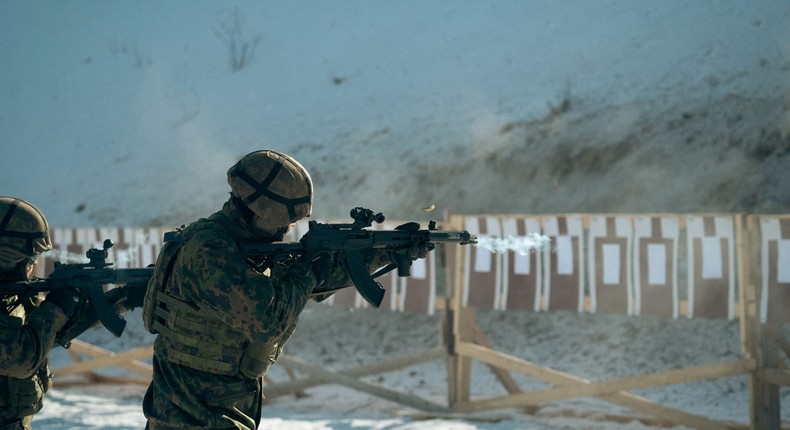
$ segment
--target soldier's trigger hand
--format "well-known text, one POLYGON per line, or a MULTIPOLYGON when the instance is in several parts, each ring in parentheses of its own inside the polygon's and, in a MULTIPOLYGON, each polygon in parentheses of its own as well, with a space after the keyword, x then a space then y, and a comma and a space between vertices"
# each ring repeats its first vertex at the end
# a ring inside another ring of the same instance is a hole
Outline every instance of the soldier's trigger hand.
POLYGON ((46 303, 50 303, 60 308, 66 316, 70 318, 75 314, 76 304, 75 302, 79 296, 78 291, 72 288, 62 288, 49 292, 44 301, 46 303))
POLYGON ((300 279, 310 277, 314 277, 312 270, 312 261, 309 255, 303 255, 297 260, 289 266, 287 272, 287 276, 300 279))
MULTIPOLYGON (((114 289, 119 291, 122 296, 125 296, 124 302, 124 306, 128 311, 143 306, 146 290, 146 285, 137 285, 129 284, 122 287, 118 287, 114 289)), ((109 292, 107 293, 109 303, 114 303, 119 299, 110 299, 109 292)))
POLYGON ((329 279, 332 269, 332 255, 327 252, 321 252, 311 258, 311 268, 316 278, 317 286, 323 286, 329 279))

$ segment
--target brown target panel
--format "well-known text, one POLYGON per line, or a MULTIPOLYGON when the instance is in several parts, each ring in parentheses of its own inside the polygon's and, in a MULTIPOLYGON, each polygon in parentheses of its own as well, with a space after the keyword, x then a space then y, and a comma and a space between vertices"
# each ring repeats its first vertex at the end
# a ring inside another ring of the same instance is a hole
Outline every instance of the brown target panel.
POLYGON ((759 216, 759 222, 761 235, 760 248, 761 273, 760 318, 763 323, 785 323, 790 322, 790 218, 781 217, 759 216))
POLYGON ((628 216, 590 216, 589 221, 589 238, 588 243, 590 302, 590 312, 616 313, 632 315, 633 311, 633 293, 631 261, 633 238, 632 218, 628 216))
MULTIPOLYGON (((539 311, 542 280, 541 250, 536 248, 528 248, 518 245, 515 249, 509 250, 503 258, 502 283, 503 309, 539 311)), ((502 231, 504 238, 517 245, 528 244, 535 241, 535 237, 541 235, 541 226, 539 217, 502 218, 502 231)))
POLYGON ((581 312, 584 310, 584 282, 585 274, 583 262, 583 222, 581 216, 544 216, 542 220, 543 234, 550 238, 550 246, 545 248, 543 252, 544 274, 544 291, 546 309, 551 311, 562 310, 581 312))
MULTIPOLYGON (((493 252, 480 246, 464 246, 464 280, 463 305, 480 309, 496 309, 500 300, 500 294, 502 254, 493 252)), ((479 241, 494 238, 501 238, 501 226, 499 218, 494 216, 466 216, 464 220, 465 228, 472 236, 477 236, 479 241)))
POLYGON ((687 317, 727 319, 734 318, 736 292, 735 283, 735 228, 733 215, 688 215, 686 219, 688 266, 688 304, 687 317))
POLYGON ((679 219, 675 216, 639 216, 634 218, 634 234, 635 238, 634 253, 634 314, 657 315, 678 318, 679 304, 677 280, 677 265, 679 226, 679 219))

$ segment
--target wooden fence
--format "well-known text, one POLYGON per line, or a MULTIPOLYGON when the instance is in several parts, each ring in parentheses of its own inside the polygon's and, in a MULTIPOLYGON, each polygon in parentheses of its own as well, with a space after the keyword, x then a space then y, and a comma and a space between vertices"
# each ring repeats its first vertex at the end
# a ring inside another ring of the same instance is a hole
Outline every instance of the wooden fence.
MULTIPOLYGON (((324 383, 337 383, 432 414, 449 416, 514 407, 526 408, 571 398, 595 397, 654 417, 654 423, 672 423, 707 429, 745 428, 742 424, 719 422, 656 403, 628 391, 737 375, 749 376, 750 429, 781 429, 779 387, 790 385, 790 343, 782 329, 790 317, 790 216, 725 214, 564 214, 554 215, 453 215, 444 220, 443 229, 467 229, 482 238, 524 238, 534 234, 549 238, 552 245, 531 253, 492 252, 480 247, 447 247, 419 262, 411 279, 392 277, 381 282, 388 290, 387 310, 430 313, 443 310, 443 346, 369 366, 339 370, 323 368, 286 355, 278 361, 291 375, 289 382, 272 382, 266 387, 268 400, 324 383), (743 358, 733 361, 605 380, 591 381, 494 350, 475 321, 474 309, 518 309, 542 312, 557 310, 634 315, 657 315, 669 318, 694 317, 739 319, 743 358), (433 360, 446 360, 448 376, 448 404, 442 405, 363 381, 361 377, 402 368, 433 360), (471 365, 474 360, 488 365, 509 395, 472 400, 471 365), (512 371, 548 383, 551 388, 523 393, 511 376, 512 371)), ((150 368, 135 360, 151 355, 149 347, 115 354, 75 342, 78 351, 94 358, 58 370, 58 374, 85 371, 108 365, 118 365, 150 376, 150 368)), ((125 249, 132 255, 155 257, 162 229, 146 229, 144 233, 130 230, 116 236, 138 239, 125 249), (135 247, 144 246, 150 251, 134 251, 135 247)), ((96 246, 105 236, 88 232, 60 232, 53 239, 56 249, 66 249, 73 255, 77 236, 95 238, 88 246, 96 246)), ((332 299, 330 305, 365 306, 364 301, 350 288, 332 299)), ((290 240, 305 232, 300 224, 290 240)))

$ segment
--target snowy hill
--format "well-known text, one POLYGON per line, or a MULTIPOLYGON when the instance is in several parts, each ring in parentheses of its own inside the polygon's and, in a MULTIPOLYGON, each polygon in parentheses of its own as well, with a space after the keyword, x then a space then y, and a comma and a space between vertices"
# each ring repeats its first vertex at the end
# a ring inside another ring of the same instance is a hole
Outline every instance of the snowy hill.
MULTIPOLYGON (((288 2, 184 0, 156 1, 44 0, 35 2, 6 0, 0 2, 0 193, 28 199, 41 208, 53 226, 176 226, 216 211, 227 197, 226 170, 236 159, 255 149, 276 149, 293 155, 311 171, 316 187, 315 217, 346 217, 349 207, 365 205, 396 219, 419 219, 444 213, 657 212, 740 211, 790 214, 790 2, 783 0, 597 0, 315 1, 288 2), (419 210, 432 203, 437 210, 429 215, 419 210)), ((738 327, 730 321, 649 319, 615 316, 490 312, 479 319, 495 346, 571 373, 599 378, 727 360, 739 354, 738 327)), ((398 416, 403 410, 386 402, 332 386, 315 389, 306 399, 279 398, 265 408, 264 426, 299 429, 446 429, 481 430, 581 428, 630 430, 652 428, 636 421, 620 425, 596 419, 600 404, 572 403, 571 408, 590 412, 584 420, 533 416, 509 410, 489 421, 417 421, 398 416), (345 399, 339 408, 330 401, 345 399)), ((308 312, 286 352, 341 368, 344 355, 365 362, 422 346, 438 333, 436 317, 410 318, 367 310, 317 308, 308 312), (421 342, 404 345, 404 332, 421 342)), ((141 428, 139 387, 54 389, 36 422, 37 428, 141 428)), ((746 378, 736 377, 693 386, 672 386, 648 394, 655 400, 721 420, 748 421, 746 378)), ((435 363, 384 377, 379 381, 444 400, 444 368, 435 363)), ((86 340, 118 352, 153 340, 132 323, 129 332, 118 340, 101 331, 86 334, 86 340)), ((500 388, 483 368, 474 370, 482 375, 481 390, 488 395, 500 388)), ((782 390, 785 409, 790 392, 782 390)))
POLYGON ((4 153, 0 183, 2 193, 27 198, 42 208, 54 226, 122 226, 177 225, 214 211, 226 197, 225 170, 239 157, 254 149, 273 148, 295 155, 313 174, 317 191, 315 214, 324 217, 345 217, 350 207, 364 204, 395 218, 420 218, 419 208, 435 203, 439 212, 653 212, 720 211, 787 212, 790 208, 790 161, 790 4, 783 1, 598 1, 329 2, 111 2, 0 2, 0 139, 4 153), (235 71, 229 41, 247 45, 247 57, 237 50, 235 71))

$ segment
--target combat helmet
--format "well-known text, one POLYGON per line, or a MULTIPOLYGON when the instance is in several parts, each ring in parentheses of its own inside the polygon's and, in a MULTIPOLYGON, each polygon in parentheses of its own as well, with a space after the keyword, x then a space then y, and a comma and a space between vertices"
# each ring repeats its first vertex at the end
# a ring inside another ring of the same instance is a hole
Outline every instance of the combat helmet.
POLYGON ((0 201, 0 271, 7 272, 16 268, 20 262, 30 259, 35 259, 39 254, 47 251, 52 248, 49 236, 49 228, 46 219, 40 210, 29 202, 17 198, 1 196, 0 201))
POLYGON ((271 150, 260 150, 249 153, 242 158, 228 170, 227 177, 236 203, 248 223, 252 224, 252 216, 257 215, 265 224, 273 229, 283 228, 300 219, 311 215, 313 200, 313 183, 307 170, 291 156, 271 150))

